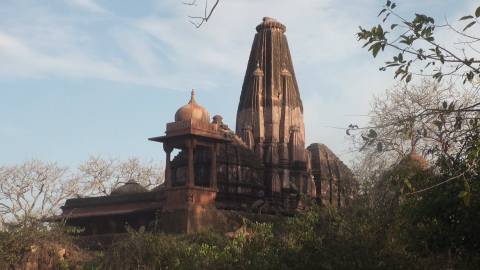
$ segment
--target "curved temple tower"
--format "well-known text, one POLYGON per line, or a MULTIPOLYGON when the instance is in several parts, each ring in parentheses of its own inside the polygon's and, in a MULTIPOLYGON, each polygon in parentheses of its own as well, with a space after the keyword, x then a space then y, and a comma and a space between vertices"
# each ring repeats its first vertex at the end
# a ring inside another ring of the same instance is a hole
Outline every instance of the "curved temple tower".
POLYGON ((241 137, 248 146, 264 161, 265 169, 265 182, 268 188, 267 192, 273 196, 277 196, 289 191, 293 184, 304 193, 312 194, 315 190, 307 169, 308 153, 305 149, 305 131, 303 117, 303 107, 285 32, 287 27, 272 18, 264 18, 262 23, 256 27, 257 32, 254 39, 244 80, 237 113, 236 128, 236 134, 241 137))
POLYGON ((193 90, 189 102, 177 110, 172 122, 166 124, 165 135, 151 138, 149 140, 162 143, 165 154, 165 182, 149 191, 133 180, 114 190, 109 196, 71 199, 62 207, 63 212, 59 219, 66 218, 68 224, 85 228, 85 235, 100 237, 125 232, 125 223, 135 228, 154 226, 156 230, 171 232, 193 232, 209 229, 228 230, 242 216, 262 218, 272 214, 292 215, 303 208, 301 197, 314 198, 318 203, 345 206, 356 191, 356 182, 350 170, 324 144, 313 144, 305 149, 305 132, 302 102, 285 33, 286 27, 274 19, 264 18, 262 23, 257 26, 239 101, 235 131, 230 130, 219 114, 210 119, 209 111, 198 104, 193 90))

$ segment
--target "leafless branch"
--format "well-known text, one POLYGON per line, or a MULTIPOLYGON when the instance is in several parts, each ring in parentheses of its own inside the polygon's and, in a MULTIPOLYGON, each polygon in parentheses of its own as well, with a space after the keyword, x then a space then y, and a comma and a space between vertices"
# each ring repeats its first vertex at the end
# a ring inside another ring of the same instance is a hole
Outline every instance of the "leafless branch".
MULTIPOLYGON (((203 15, 201 16, 189 16, 187 17, 191 20, 188 21, 196 27, 196 28, 200 28, 204 23, 208 22, 218 5, 219 4, 220 0, 215 0, 214 4, 211 6, 209 6, 209 1, 205 0, 203 15)), ((193 0, 190 2, 183 2, 184 5, 193 6, 197 6, 197 0, 193 0)))
POLYGON ((128 180, 133 180, 147 188, 151 188, 160 185, 164 179, 163 169, 151 161, 142 163, 139 159, 133 158, 124 161, 108 160, 92 157, 83 164, 76 171, 61 167, 54 163, 46 163, 36 160, 29 161, 22 164, 11 166, 0 166, 0 228, 7 223, 26 223, 34 220, 38 220, 58 214, 60 207, 67 199, 82 196, 88 196, 109 195, 112 190, 128 180))
POLYGON ((464 173, 461 173, 461 174, 451 177, 434 185, 428 187, 423 189, 412 192, 405 194, 407 196, 415 195, 421 193, 431 190, 437 187, 452 181, 460 178, 464 176, 464 173))

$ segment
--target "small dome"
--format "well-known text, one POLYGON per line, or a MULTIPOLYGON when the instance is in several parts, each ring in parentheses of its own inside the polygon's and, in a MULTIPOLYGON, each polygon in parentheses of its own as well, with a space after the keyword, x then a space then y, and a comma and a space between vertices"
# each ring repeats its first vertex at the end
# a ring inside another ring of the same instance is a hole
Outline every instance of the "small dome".
POLYGON ((415 168, 421 170, 421 171, 425 171, 427 170, 429 166, 428 162, 423 156, 418 154, 414 151, 410 152, 405 158, 400 161, 399 165, 405 167, 407 167, 411 169, 415 168))
POLYGON ((144 187, 139 184, 132 179, 130 180, 122 186, 119 187, 113 190, 110 195, 114 195, 112 196, 118 195, 122 195, 140 193, 147 192, 148 190, 144 187))
POLYGON ((195 98, 195 94, 194 90, 192 90, 191 95, 191 99, 188 104, 184 106, 177 110, 175 114, 175 122, 188 121, 194 120, 209 123, 209 114, 207 110, 201 106, 196 103, 195 98))

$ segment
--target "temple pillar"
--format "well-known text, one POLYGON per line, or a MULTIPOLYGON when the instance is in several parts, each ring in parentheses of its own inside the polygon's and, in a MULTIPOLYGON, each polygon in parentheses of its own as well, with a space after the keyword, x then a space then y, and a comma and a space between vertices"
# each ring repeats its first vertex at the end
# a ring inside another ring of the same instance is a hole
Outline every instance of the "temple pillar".
POLYGON ((186 186, 189 187, 193 187, 195 184, 194 160, 194 155, 195 141, 196 140, 192 139, 187 141, 186 145, 187 149, 187 157, 188 161, 187 170, 187 181, 186 186))
POLYGON ((170 188, 172 186, 171 171, 171 153, 173 150, 174 149, 166 144, 163 145, 166 156, 165 175, 165 186, 166 188, 170 188))
POLYGON ((218 150, 217 144, 214 144, 211 148, 211 163, 210 174, 211 178, 210 187, 214 189, 217 189, 217 148, 218 150))

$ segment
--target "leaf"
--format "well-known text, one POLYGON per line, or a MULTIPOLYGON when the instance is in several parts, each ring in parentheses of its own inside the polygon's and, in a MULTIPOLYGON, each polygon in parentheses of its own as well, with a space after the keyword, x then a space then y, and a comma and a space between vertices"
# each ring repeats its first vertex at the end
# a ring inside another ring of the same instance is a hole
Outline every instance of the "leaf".
POLYGON ((389 0, 387 0, 386 6, 387 4, 388 8, 391 4, 391 1, 389 0))
POLYGON ((370 48, 372 49, 372 53, 374 58, 376 57, 378 53, 382 46, 381 47, 381 42, 380 42, 373 44, 370 48))
POLYGON ((473 21, 469 23, 462 31, 464 31, 471 27, 472 26, 477 22, 473 21))
POLYGON ((382 27, 379 23, 376 28, 377 32, 379 37, 383 37, 384 36, 384 32, 382 27))
POLYGON ((383 148, 383 145, 380 141, 378 144, 377 142, 377 150, 378 152, 382 152, 383 148))
MULTIPOLYGON (((383 8, 377 16, 378 17, 387 10, 385 7, 384 10, 383 8)), ((473 18, 473 17, 472 16, 472 18, 473 18)))
POLYGON ((448 111, 453 111, 455 108, 455 102, 452 101, 449 105, 448 107, 448 111))
MULTIPOLYGON (((443 76, 442 72, 438 72, 432 75, 434 76, 432 76, 435 80, 436 78, 438 82, 440 82, 443 76)), ((434 66, 434 64, 436 63, 432 62, 434 66)))
POLYGON ((472 71, 465 73, 466 79, 471 82, 473 80, 474 76, 474 75, 473 71, 472 71))
POLYGON ((399 25, 397 24, 392 24, 391 26, 391 30, 392 30, 397 26, 399 25))
POLYGON ((443 101, 442 105, 443 109, 447 109, 448 104, 447 101, 443 101))
POLYGON ((463 191, 459 193, 458 197, 462 199, 463 199, 464 204, 466 207, 470 206, 470 195, 471 193, 467 191, 463 191))
POLYGON ((478 7, 477 8, 475 12, 475 15, 477 18, 480 17, 480 6, 478 7))
POLYGON ((407 187, 412 191, 414 191, 414 190, 410 181, 408 180, 410 179, 404 179, 404 182, 407 187))
POLYGON ((467 190, 468 194, 471 190, 471 188, 469 182, 468 183, 467 179, 464 178, 464 187, 466 192, 467 190))
POLYGON ((394 9, 396 6, 396 4, 394 3, 391 5, 391 9, 394 9))
POLYGON ((406 78, 406 83, 409 83, 411 81, 412 75, 413 74, 409 73, 406 78))
POLYGON ((438 120, 434 120, 433 123, 435 125, 436 125, 440 132, 442 129, 443 124, 442 122, 438 120))
POLYGON ((469 15, 468 16, 464 16, 459 19, 459 21, 463 20, 475 18, 473 16, 469 15))
POLYGON ((383 22, 385 22, 390 15, 392 13, 387 13, 385 17, 382 21, 383 22))

